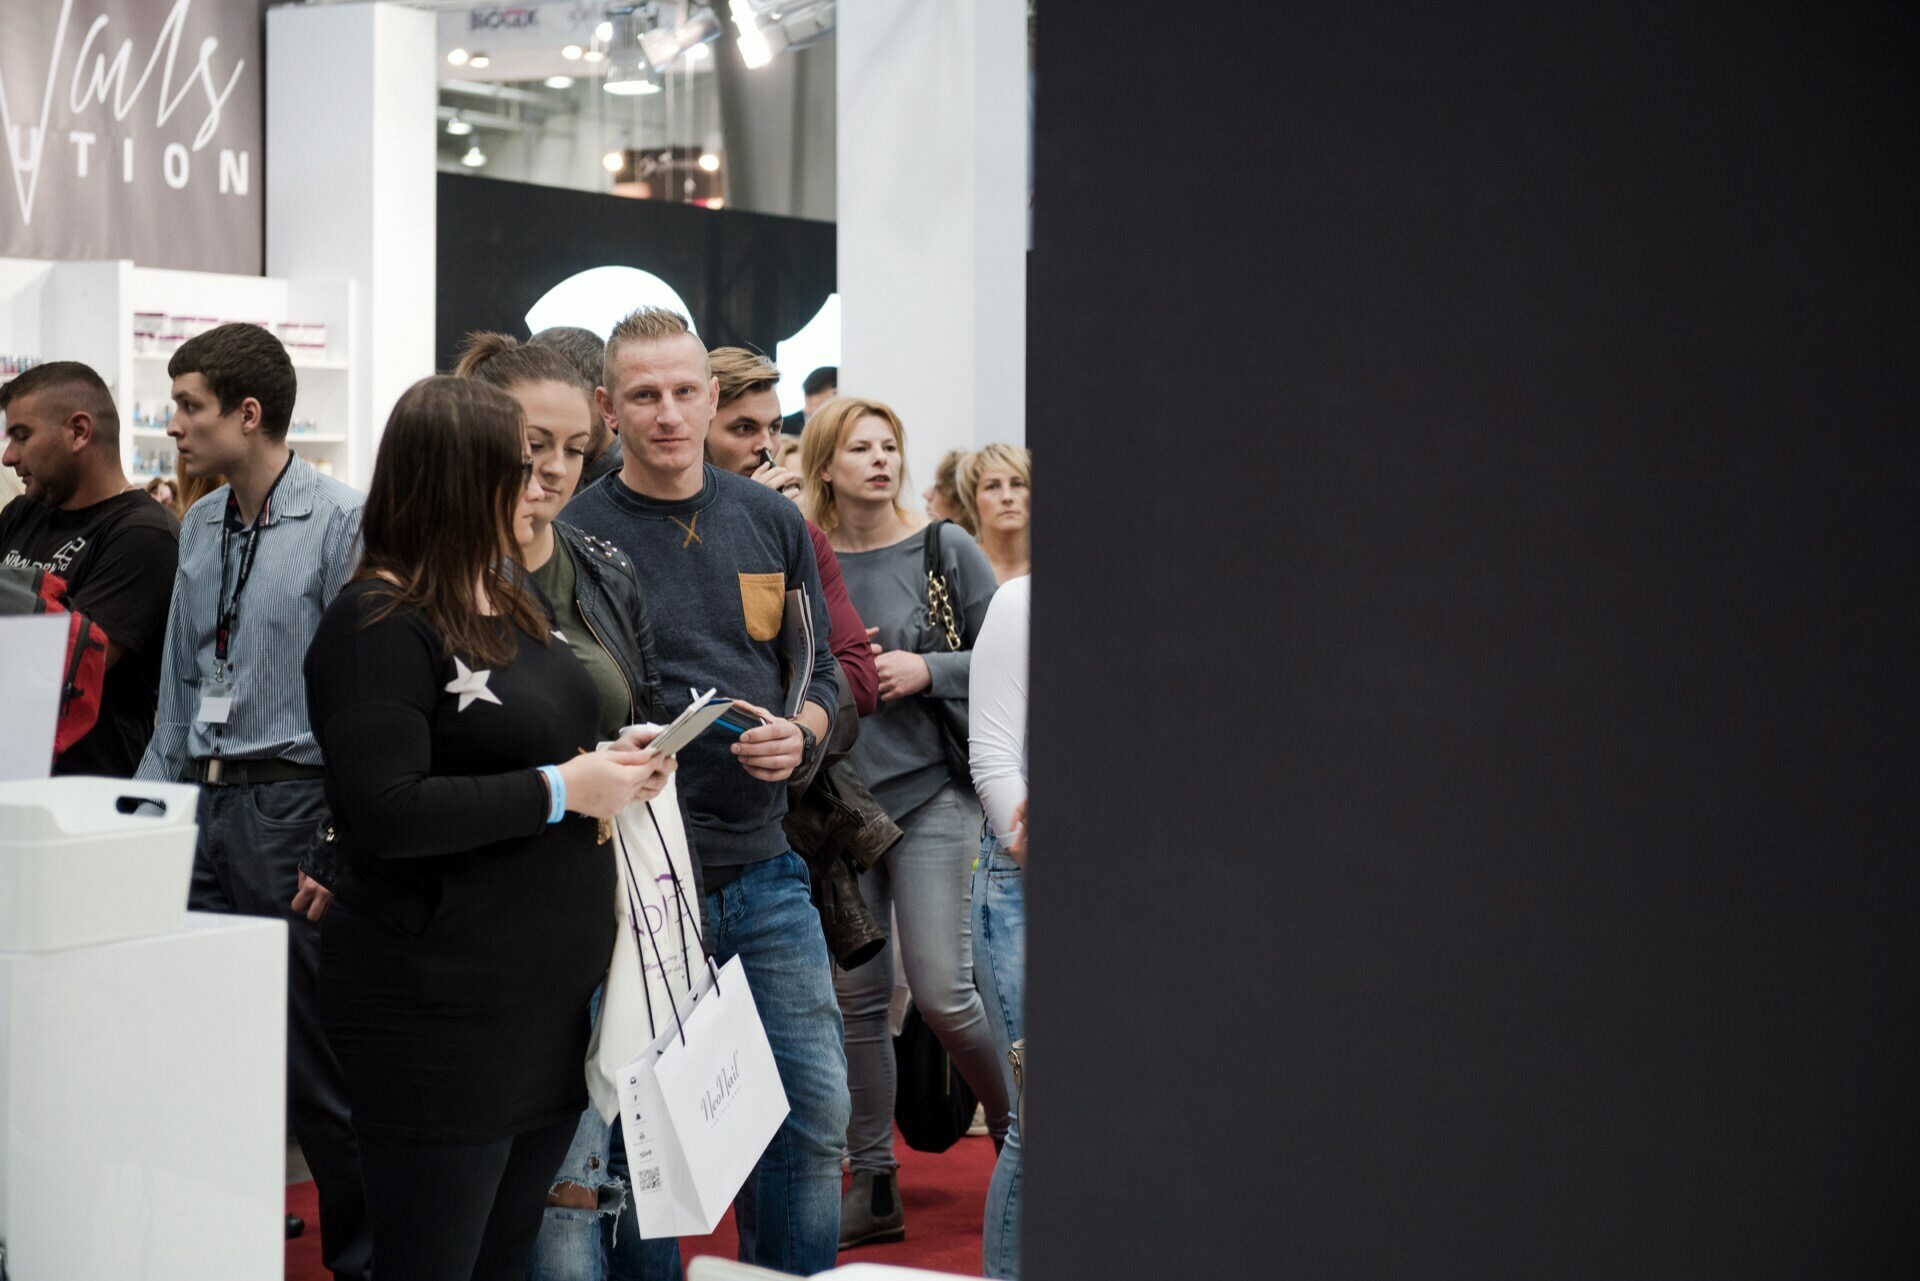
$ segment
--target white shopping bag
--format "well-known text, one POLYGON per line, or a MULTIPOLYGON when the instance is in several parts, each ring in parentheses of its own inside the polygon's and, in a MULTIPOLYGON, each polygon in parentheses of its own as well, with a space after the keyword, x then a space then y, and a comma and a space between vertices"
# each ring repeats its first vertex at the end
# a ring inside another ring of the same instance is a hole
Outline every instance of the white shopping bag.
POLYGON ((630 1191, 642 1239, 708 1234, 716 1227, 788 1114, 789 1104, 741 962, 737 956, 716 971, 710 961, 696 976, 692 997, 673 1016, 660 1038, 621 1072, 622 1125, 631 1178, 630 1191))
POLYGON ((621 1070, 656 1040, 657 1032, 690 993, 689 970, 698 975, 702 955, 688 844, 682 823, 674 778, 670 776, 664 790, 653 801, 629 805, 614 821, 617 839, 613 846, 619 881, 616 906, 616 943, 588 1051, 586 1071, 589 1094, 603 1121, 611 1123, 620 1111, 621 1070), (650 933, 659 946, 642 942, 650 933), (629 927, 637 913, 640 930, 629 927), (657 1017, 648 1019, 649 1002, 657 1017))

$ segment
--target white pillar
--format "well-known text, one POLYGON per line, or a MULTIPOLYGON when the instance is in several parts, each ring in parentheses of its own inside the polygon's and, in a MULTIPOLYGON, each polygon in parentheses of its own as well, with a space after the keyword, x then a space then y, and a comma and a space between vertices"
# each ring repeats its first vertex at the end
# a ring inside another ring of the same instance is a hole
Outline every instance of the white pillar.
POLYGON ((435 323, 437 19, 433 12, 384 3, 280 6, 267 12, 267 274, 292 280, 350 278, 355 284, 350 352, 354 401, 351 482, 365 488, 380 434, 393 404, 411 383, 433 372, 435 323))
POLYGON ((908 463, 919 490, 929 482, 933 465, 946 450, 995 441, 1025 442, 1027 179, 1027 5, 1024 0, 841 0, 837 8, 838 78, 838 280, 843 312, 840 390, 892 404, 908 426, 908 463))

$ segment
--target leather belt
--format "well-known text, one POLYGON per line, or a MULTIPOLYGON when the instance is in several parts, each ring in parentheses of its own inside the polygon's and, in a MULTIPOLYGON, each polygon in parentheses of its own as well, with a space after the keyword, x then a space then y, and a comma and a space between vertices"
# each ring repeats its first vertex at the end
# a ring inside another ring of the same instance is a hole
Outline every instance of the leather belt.
POLYGON ((213 786, 239 786, 302 780, 316 780, 324 777, 324 767, 296 763, 279 759, 259 760, 236 760, 214 757, 195 759, 189 763, 185 780, 213 786))

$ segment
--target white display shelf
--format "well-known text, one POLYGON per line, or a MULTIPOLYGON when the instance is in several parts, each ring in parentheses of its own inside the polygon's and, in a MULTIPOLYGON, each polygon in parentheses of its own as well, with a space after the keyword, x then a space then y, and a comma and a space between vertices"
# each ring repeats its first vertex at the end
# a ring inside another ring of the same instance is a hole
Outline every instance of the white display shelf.
MULTIPOLYGON (((310 444, 345 444, 348 439, 344 433, 308 433, 290 432, 286 438, 289 445, 310 444)), ((164 429, 146 428, 133 428, 130 433, 141 440, 171 440, 164 429)))
MULTIPOLYGON (((340 359, 326 358, 316 359, 295 356, 292 362, 296 371, 331 372, 346 372, 350 367, 349 362, 340 359)), ((171 358, 171 353, 143 352, 134 354, 133 360, 142 365, 150 364, 164 368, 171 358)))
MULTIPOLYGON (((124 421, 132 420, 137 405, 151 422, 170 401, 169 353, 133 350, 133 316, 138 312, 244 319, 276 326, 291 322, 326 326, 328 355, 294 357, 299 385, 292 418, 328 425, 328 431, 289 437, 296 446, 307 445, 324 454, 333 475, 365 489, 374 453, 361 406, 365 371, 333 353, 355 350, 356 285, 348 280, 294 280, 144 268, 127 261, 58 262, 0 258, 0 352, 39 352, 48 359, 77 359, 92 366, 108 381, 124 421)), ((122 433, 123 463, 133 471, 136 441, 146 448, 164 437, 164 430, 137 428, 122 433)))

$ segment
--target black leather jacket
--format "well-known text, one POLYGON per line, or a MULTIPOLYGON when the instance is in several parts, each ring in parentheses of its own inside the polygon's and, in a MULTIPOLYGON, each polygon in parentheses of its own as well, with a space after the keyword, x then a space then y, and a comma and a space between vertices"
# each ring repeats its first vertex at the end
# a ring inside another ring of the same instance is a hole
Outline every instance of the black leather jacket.
POLYGON ((613 545, 556 520, 551 527, 572 556, 575 565, 577 604, 599 644, 614 660, 630 687, 633 722, 652 721, 663 724, 671 720, 662 700, 660 674, 652 627, 634 568, 626 554, 613 545))

